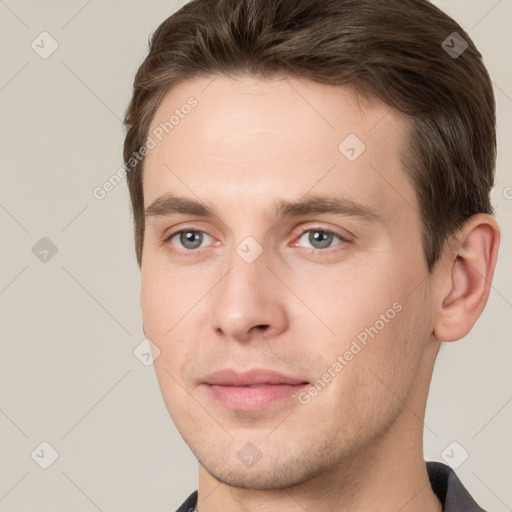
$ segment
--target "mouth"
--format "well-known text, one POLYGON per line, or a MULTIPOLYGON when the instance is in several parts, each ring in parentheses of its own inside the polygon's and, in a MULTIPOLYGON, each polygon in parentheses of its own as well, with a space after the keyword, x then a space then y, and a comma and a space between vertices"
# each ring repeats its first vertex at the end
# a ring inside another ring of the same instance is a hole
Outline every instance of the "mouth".
POLYGON ((241 373, 229 369, 215 372, 209 375, 203 383, 209 396, 228 409, 242 411, 255 411, 267 408, 276 403, 290 398, 310 384, 306 381, 269 370, 256 369, 241 373))

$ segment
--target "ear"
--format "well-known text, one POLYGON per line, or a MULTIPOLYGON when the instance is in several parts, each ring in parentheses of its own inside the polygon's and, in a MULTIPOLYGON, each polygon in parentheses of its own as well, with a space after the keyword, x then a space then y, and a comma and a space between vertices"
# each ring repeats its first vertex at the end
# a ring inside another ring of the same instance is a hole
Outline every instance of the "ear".
POLYGON ((489 294, 497 258, 500 236, 498 224, 492 216, 485 214, 478 214, 469 218, 457 235, 455 239, 446 244, 443 256, 447 261, 441 267, 441 273, 439 277, 442 282, 439 288, 443 291, 438 298, 437 313, 433 334, 440 341, 455 341, 467 335, 481 314, 486 304, 489 294))

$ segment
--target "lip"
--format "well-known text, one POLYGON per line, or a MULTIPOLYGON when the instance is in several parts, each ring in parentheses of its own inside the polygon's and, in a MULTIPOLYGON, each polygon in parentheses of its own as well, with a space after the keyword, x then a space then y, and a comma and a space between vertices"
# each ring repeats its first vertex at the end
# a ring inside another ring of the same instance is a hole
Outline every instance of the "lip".
POLYGON ((254 369, 244 372, 237 372, 231 369, 224 369, 212 373, 205 378, 204 383, 212 385, 231 386, 246 386, 266 384, 271 384, 276 385, 281 384, 296 385, 305 383, 305 381, 300 379, 288 376, 272 370, 260 369, 254 369))
POLYGON ((288 399, 303 388, 309 385, 307 381, 285 375, 276 371, 260 369, 255 369, 240 373, 229 368, 211 373, 203 382, 209 395, 214 399, 229 409, 243 411, 254 411, 266 408, 276 402, 288 399))

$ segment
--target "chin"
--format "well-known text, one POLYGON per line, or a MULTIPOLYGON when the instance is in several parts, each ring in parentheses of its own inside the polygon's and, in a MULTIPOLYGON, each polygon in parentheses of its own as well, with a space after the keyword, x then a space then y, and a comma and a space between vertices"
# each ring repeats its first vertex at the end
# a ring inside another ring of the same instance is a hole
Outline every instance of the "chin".
POLYGON ((292 456, 288 453, 286 458, 284 453, 274 453, 272 457, 264 456, 251 467, 245 467, 238 459, 236 453, 228 459, 227 451, 223 453, 210 453, 206 456, 196 453, 195 455, 202 467, 214 478, 219 482, 232 487, 245 489, 262 490, 268 491, 289 488, 302 484, 326 471, 333 461, 324 460, 310 460, 299 454, 292 456))
POLYGON ((280 470, 276 470, 276 467, 268 468, 260 467, 259 469, 253 468, 247 469, 238 467, 224 468, 220 473, 203 465, 208 472, 219 482, 235 488, 258 490, 267 491, 293 487, 302 483, 305 479, 289 473, 284 473, 280 470))

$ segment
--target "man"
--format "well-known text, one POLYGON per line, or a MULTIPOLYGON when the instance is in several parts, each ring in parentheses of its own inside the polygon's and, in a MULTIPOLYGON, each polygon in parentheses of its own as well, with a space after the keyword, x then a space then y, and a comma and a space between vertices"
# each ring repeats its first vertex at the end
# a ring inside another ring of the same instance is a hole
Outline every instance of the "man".
POLYGON ((142 274, 141 303, 144 331, 158 357, 154 364, 168 412, 199 463, 199 487, 178 510, 228 511, 482 511, 451 469, 441 463, 424 463, 422 442, 424 413, 432 371, 440 345, 466 336, 487 302, 499 246, 499 230, 489 202, 495 167, 495 109, 491 83, 477 49, 460 26, 425 0, 193 0, 167 19, 153 35, 149 54, 136 74, 132 101, 127 112, 124 154, 135 224, 136 253, 142 274))

